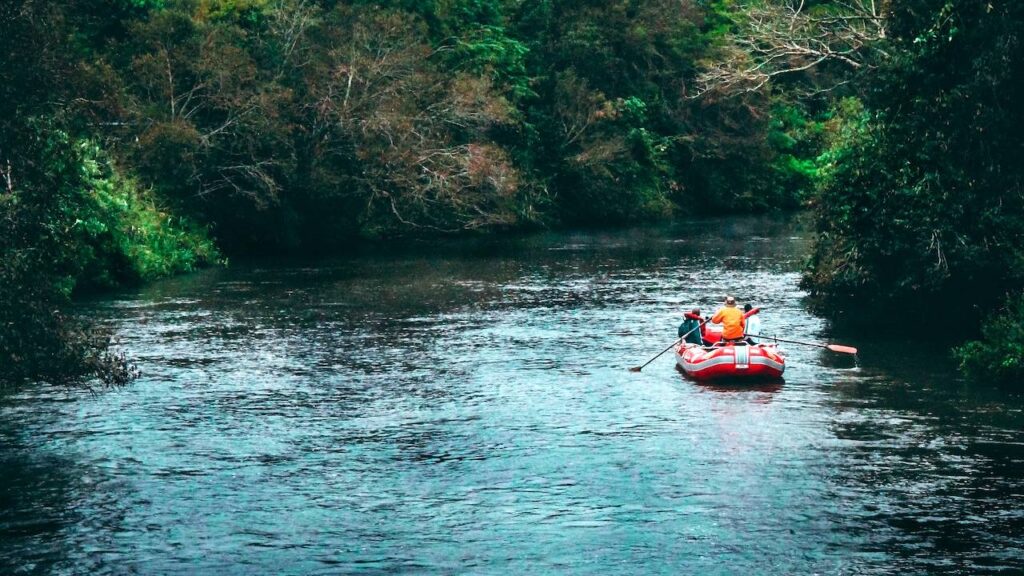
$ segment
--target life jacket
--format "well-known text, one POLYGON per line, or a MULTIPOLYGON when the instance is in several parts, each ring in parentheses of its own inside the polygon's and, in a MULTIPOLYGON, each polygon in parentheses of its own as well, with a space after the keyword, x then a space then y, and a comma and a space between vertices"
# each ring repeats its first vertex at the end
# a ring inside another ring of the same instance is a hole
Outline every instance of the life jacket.
POLYGON ((701 335, 702 339, 706 333, 706 323, 704 323, 704 319, 699 315, 691 312, 685 312, 684 317, 688 319, 697 321, 699 324, 699 334, 701 335))

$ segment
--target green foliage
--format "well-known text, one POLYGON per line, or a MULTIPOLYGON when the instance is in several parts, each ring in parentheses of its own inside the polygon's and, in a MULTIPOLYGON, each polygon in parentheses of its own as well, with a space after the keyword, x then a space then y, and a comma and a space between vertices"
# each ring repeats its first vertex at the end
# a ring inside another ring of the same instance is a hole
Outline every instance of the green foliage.
POLYGON ((132 7, 142 9, 162 9, 165 5, 165 0, 122 0, 132 7))
POLYGON ((188 271, 214 260, 218 253, 202 229, 185 219, 174 216, 160 208, 149 191, 138 188, 132 180, 122 176, 99 146, 89 140, 75 139, 50 120, 32 119, 21 125, 9 125, 3 136, 5 192, 0 192, 0 218, 5 224, 0 230, 0 279, 4 288, 0 300, 0 357, 4 363, 0 384, 16 384, 31 379, 67 384, 98 379, 108 384, 126 383, 136 372, 124 356, 109 352, 109 335, 66 316, 63 312, 75 288, 106 287, 188 271))
POLYGON ((0 196, 0 218, 5 224, 0 230, 0 283, 0 352, 3 365, 0 375, 0 384, 11 385, 31 380, 40 380, 58 384, 73 384, 98 378, 106 384, 121 384, 133 378, 137 372, 124 356, 111 353, 109 335, 67 317, 62 311, 75 284, 96 253, 95 246, 85 241, 92 223, 81 222, 76 215, 89 212, 91 184, 96 172, 81 147, 72 144, 67 135, 46 122, 34 121, 3 134, 4 149, 12 151, 5 163, 4 178, 6 189, 0 196))
POLYGON ((766 95, 748 95, 731 99, 720 100, 712 97, 704 100, 699 114, 695 113, 692 121, 697 127, 693 136, 688 136, 670 151, 678 157, 675 161, 685 176, 675 178, 684 185, 677 193, 680 204, 705 212, 786 210, 798 208, 812 197, 820 174, 818 155, 825 144, 823 135, 824 115, 812 113, 809 105, 766 95))
POLYGON ((1024 110, 1019 106, 1024 69, 1006 64, 1024 59, 1024 47, 1014 40, 1024 28, 1024 7, 1018 4, 985 5, 965 2, 928 3, 917 2, 903 5, 894 13, 892 61, 882 70, 866 98, 867 112, 844 128, 827 156, 827 175, 817 205, 819 238, 805 283, 814 293, 831 299, 873 298, 881 302, 923 306, 940 305, 953 297, 964 306, 993 307, 1007 288, 1024 282, 1024 244, 1024 167, 1020 162, 1020 135, 1024 127, 1024 110))
POLYGON ((569 190, 563 200, 569 220, 584 223, 599 223, 646 220, 664 218, 671 213, 671 205, 661 186, 664 163, 663 146, 657 137, 643 127, 630 129, 623 137, 602 138, 584 146, 580 154, 570 159, 563 175, 563 188, 569 190))
POLYGON ((993 317, 982 328, 983 339, 979 341, 971 341, 955 349, 954 354, 959 363, 961 371, 973 381, 990 383, 1019 385, 1024 383, 1024 293, 1009 299, 1001 313, 993 317))
POLYGON ((460 69, 476 74, 488 75, 514 99, 528 98, 536 95, 530 87, 525 65, 525 57, 528 50, 524 44, 506 35, 505 28, 497 26, 481 26, 458 38, 451 54, 453 68, 460 69))
MULTIPOLYGON (((9 160, 17 185, 2 197, 5 283, 4 319, 21 336, 6 336, 4 357, 29 358, 30 341, 49 341, 39 349, 53 352, 60 342, 93 342, 66 349, 67 374, 97 373, 82 354, 106 349, 62 317, 43 314, 62 305, 72 289, 118 285, 186 271, 218 258, 202 222, 229 251, 333 247, 352 238, 510 229, 564 222, 583 224, 647 221, 682 211, 745 211, 814 206, 819 234, 804 285, 826 300, 931 305, 956 297, 965 306, 994 307, 1008 290, 1024 282, 1024 166, 1021 162, 1024 2, 909 0, 887 3, 884 39, 845 2, 807 0, 802 40, 833 63, 805 69, 803 56, 760 63, 774 71, 795 63, 796 72, 735 93, 694 96, 700 71, 724 63, 742 71, 757 57, 741 49, 764 41, 784 46, 796 23, 769 21, 776 3, 729 0, 398 0, 339 2, 292 0, 12 0, 0 8, 0 163, 9 160), (871 72, 859 75, 836 71, 844 66, 871 72), (738 33, 767 35, 736 42, 738 33)), ((965 369, 979 372, 993 346, 969 345, 961 355, 965 369)))
MULTIPOLYGON (((58 112, 72 119, 64 124, 96 141, 116 141, 115 156, 163 206, 209 224, 221 245, 230 251, 322 245, 354 237, 524 227, 562 222, 617 223, 665 217, 677 208, 747 210, 798 206, 813 172, 812 112, 787 112, 764 94, 717 103, 690 99, 698 62, 710 59, 737 17, 736 2, 689 0, 553 2, 549 0, 393 0, 338 3, 295 0, 119 0, 122 10, 96 11, 98 0, 38 4, 19 0, 26 6, 4 45, 26 65, 2 71, 0 107, 10 116, 31 102, 64 102, 58 112), (74 38, 73 50, 60 50, 66 38, 74 38), (10 86, 38 86, 32 94, 10 86), (33 66, 32 51, 46 56, 33 66)), ((99 285, 121 280, 118 275, 97 272, 90 274, 99 285)))
POLYGON ((705 12, 691 2, 534 2, 521 3, 513 29, 528 47, 527 66, 539 98, 527 108, 527 122, 536 129, 535 162, 557 196, 560 219, 576 223, 613 223, 666 217, 681 205, 687 211, 700 206, 705 198, 730 197, 743 191, 739 187, 711 185, 709 177, 720 150, 737 148, 723 144, 721 116, 704 115, 701 102, 688 98, 688 86, 695 73, 695 63, 708 47, 700 29, 705 12))
POLYGON ((787 101, 780 97, 770 109, 761 150, 755 150, 762 155, 765 168, 755 181, 748 184, 737 196, 739 201, 757 209, 790 209, 801 205, 811 198, 822 176, 821 152, 826 145, 825 130, 827 114, 812 115, 805 103, 787 101))
POLYGON ((271 0, 198 0, 198 7, 196 13, 196 17, 201 20, 208 18, 215 19, 224 19, 235 20, 242 23, 257 23, 271 4, 271 0))
POLYGON ((744 210, 795 206, 811 167, 804 147, 767 142, 769 129, 800 139, 802 127, 769 127, 771 99, 714 103, 715 113, 705 114, 705 103, 687 98, 699 60, 708 56, 716 29, 735 16, 731 2, 676 1, 552 2, 545 0, 396 0, 346 3, 287 0, 163 0, 98 18, 86 18, 72 6, 51 8, 79 43, 66 68, 79 70, 60 101, 73 102, 77 129, 100 139, 115 138, 118 160, 172 210, 210 224, 220 244, 230 251, 321 245, 354 237, 527 227, 555 222, 617 223, 669 216, 679 204, 689 210, 705 205, 744 210))
POLYGON ((50 196, 45 198, 30 187, 26 192, 15 188, 6 200, 20 211, 38 205, 47 206, 45 226, 53 231, 60 231, 61 253, 49 266, 57 286, 68 296, 75 287, 89 289, 138 282, 190 271, 217 260, 217 250, 201 228, 186 218, 173 216, 156 204, 151 192, 139 188, 135 182, 122 176, 99 146, 88 140, 75 141, 66 133, 45 122, 35 121, 33 129, 38 157, 25 160, 39 162, 45 171, 50 196))
POLYGON ((139 188, 136 182, 121 175, 97 145, 89 141, 79 141, 75 146, 82 173, 82 186, 69 209, 68 218, 74 218, 73 228, 81 246, 81 252, 77 259, 84 271, 79 275, 80 281, 89 286, 109 287, 121 284, 155 279, 194 270, 203 265, 216 261, 218 254, 212 242, 198 225, 186 218, 174 215, 158 205, 151 191, 139 188))
POLYGON ((437 14, 447 26, 449 30, 458 30, 465 27, 486 26, 500 26, 504 21, 505 3, 500 0, 452 0, 444 4, 444 9, 437 14))
POLYGON ((767 134, 768 143, 775 157, 772 167, 781 187, 790 190, 809 193, 821 175, 818 158, 824 145, 824 139, 826 120, 813 118, 802 106, 786 103, 780 103, 773 108, 767 134))

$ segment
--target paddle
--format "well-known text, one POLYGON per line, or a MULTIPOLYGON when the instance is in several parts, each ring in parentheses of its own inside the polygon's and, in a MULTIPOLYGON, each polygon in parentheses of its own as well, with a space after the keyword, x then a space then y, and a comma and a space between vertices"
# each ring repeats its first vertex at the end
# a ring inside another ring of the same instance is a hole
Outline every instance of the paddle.
MULTIPOLYGON (((707 323, 711 319, 706 319, 699 323, 696 327, 692 329, 672 343, 667 348, 660 352, 642 365, 629 368, 629 372, 641 372, 643 367, 645 367, 659 357, 682 341, 693 332, 699 329, 707 323)), ((760 308, 758 307, 751 310, 743 315, 744 319, 759 312, 760 308)))
POLYGON ((695 327, 680 337, 667 347, 642 365, 629 368, 629 372, 641 372, 643 367, 645 367, 659 357, 685 339, 685 338, 708 322, 710 320, 704 320, 695 327))
POLYGON ((832 344, 824 344, 784 339, 771 336, 760 335, 756 337, 762 340, 769 340, 788 343, 800 344, 824 348, 837 353, 857 354, 858 350, 854 347, 832 344))

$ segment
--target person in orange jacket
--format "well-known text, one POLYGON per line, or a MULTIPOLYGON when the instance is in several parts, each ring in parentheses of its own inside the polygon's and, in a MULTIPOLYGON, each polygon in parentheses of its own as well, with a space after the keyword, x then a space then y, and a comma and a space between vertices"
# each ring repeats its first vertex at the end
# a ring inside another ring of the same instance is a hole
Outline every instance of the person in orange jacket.
POLYGON ((736 307, 736 299, 732 296, 727 296, 723 307, 719 309, 711 320, 712 323, 723 324, 722 342, 734 342, 744 340, 745 321, 742 311, 736 307))

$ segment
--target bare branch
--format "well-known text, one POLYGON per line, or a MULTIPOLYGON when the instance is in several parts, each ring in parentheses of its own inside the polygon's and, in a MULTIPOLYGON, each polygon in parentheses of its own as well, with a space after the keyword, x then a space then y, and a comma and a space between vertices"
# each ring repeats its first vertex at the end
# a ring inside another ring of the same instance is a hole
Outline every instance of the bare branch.
POLYGON ((13 194, 14 188, 13 180, 12 175, 12 169, 11 164, 9 158, 6 162, 6 168, 0 166, 0 174, 3 180, 8 194, 13 194))
MULTIPOLYGON (((888 56, 880 45, 886 36, 884 15, 890 0, 838 0, 830 5, 806 8, 804 1, 772 0, 739 6, 737 16, 738 32, 730 38, 732 46, 723 47, 719 59, 707 66, 698 79, 697 97, 712 91, 729 96, 761 90, 774 77, 807 71, 829 61, 840 64, 852 72, 872 68, 879 57, 888 56)), ((846 83, 840 77, 835 86, 846 83)))

